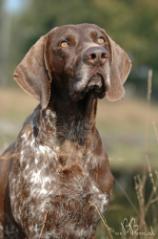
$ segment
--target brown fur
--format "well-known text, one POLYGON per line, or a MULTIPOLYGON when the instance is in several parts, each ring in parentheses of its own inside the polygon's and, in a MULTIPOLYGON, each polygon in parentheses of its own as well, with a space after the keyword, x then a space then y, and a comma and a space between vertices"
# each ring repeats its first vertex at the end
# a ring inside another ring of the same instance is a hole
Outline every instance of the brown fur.
POLYGON ((127 55, 107 34, 104 30, 95 25, 86 24, 70 25, 55 28, 47 34, 41 37, 29 51, 15 70, 14 78, 23 89, 39 100, 40 104, 26 121, 14 144, 2 156, 0 174, 0 238, 25 239, 35 238, 72 239, 83 238, 90 239, 94 238, 96 226, 100 219, 95 207, 103 214, 107 207, 113 184, 113 177, 111 173, 107 156, 104 152, 100 136, 95 126, 97 103, 97 99, 106 96, 108 100, 117 100, 122 97, 124 91, 123 86, 131 67, 131 62, 127 55), (104 38, 100 45, 98 39, 104 38), (61 47, 61 42, 64 42, 64 48, 61 47))

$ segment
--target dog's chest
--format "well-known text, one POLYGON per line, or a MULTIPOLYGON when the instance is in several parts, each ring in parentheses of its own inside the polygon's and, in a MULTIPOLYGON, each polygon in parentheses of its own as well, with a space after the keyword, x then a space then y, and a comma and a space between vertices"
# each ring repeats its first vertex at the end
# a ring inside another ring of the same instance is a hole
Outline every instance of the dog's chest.
POLYGON ((81 150, 76 150, 72 147, 66 147, 67 151, 62 148, 62 153, 59 147, 50 148, 49 146, 37 144, 32 134, 29 137, 29 145, 25 135, 23 135, 21 145, 22 145, 20 157, 20 168, 16 174, 16 180, 12 180, 11 187, 15 189, 11 191, 11 195, 13 211, 17 221, 25 223, 27 221, 32 220, 36 222, 36 226, 34 230, 30 229, 32 231, 36 231, 36 235, 39 235, 40 231, 40 226, 46 216, 47 220, 48 220, 45 226, 47 229, 47 233, 57 236, 58 232, 57 228, 60 227, 60 235, 61 231, 69 233, 68 236, 75 235, 75 238, 81 238, 81 236, 88 236, 88 231, 92 233, 92 228, 89 230, 90 225, 95 225, 99 218, 98 211, 103 213, 108 202, 107 195, 100 190, 95 180, 91 177, 88 169, 90 165, 90 161, 97 160, 88 154, 82 154, 81 150), (62 160, 66 158, 67 162, 62 160), (29 160, 28 157, 28 151, 29 153, 29 160))

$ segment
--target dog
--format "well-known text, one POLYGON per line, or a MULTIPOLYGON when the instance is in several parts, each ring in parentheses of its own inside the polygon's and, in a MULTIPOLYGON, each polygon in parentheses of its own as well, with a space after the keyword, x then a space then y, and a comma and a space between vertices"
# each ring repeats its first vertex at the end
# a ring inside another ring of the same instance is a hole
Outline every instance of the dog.
POLYGON ((90 239, 95 238, 96 227, 100 217, 107 209, 112 190, 113 178, 110 168, 108 158, 104 151, 101 139, 95 125, 97 105, 97 100, 105 96, 108 101, 118 101, 124 94, 124 84, 131 69, 131 61, 129 57, 121 47, 115 43, 103 29, 93 24, 79 24, 77 25, 66 25, 54 28, 35 43, 15 70, 14 79, 24 90, 38 100, 39 104, 25 122, 15 142, 2 154, 0 162, 0 232, 1 238, 20 239, 90 239))

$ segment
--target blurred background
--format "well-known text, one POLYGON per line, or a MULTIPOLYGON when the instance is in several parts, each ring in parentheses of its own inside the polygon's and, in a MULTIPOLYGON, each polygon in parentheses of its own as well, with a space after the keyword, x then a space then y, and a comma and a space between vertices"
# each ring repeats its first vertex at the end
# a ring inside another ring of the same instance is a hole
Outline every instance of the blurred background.
POLYGON ((26 117, 34 108, 37 102, 23 92, 18 87, 14 81, 12 75, 15 68, 27 51, 40 36, 48 31, 55 26, 72 23, 72 24, 85 22, 97 24, 105 29, 113 39, 127 51, 133 62, 133 68, 126 84, 126 95, 124 99, 117 103, 109 103, 105 100, 101 100, 98 107, 97 124, 110 159, 111 166, 116 179, 112 201, 109 209, 106 215, 98 227, 97 235, 97 239, 108 238, 157 238, 158 218, 157 204, 158 198, 157 194, 158 175, 157 171, 158 165, 158 112, 157 108, 158 102, 158 0, 71 0, 67 1, 63 0, 0 0, 0 153, 15 138, 22 125, 22 123, 26 117), (145 234, 134 233, 139 225, 139 231, 145 234))

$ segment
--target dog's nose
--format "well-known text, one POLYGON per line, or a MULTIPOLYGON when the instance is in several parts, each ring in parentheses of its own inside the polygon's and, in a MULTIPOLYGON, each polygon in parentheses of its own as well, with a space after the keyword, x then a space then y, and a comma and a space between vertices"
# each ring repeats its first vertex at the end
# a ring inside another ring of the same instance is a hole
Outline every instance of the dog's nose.
POLYGON ((108 54, 107 50, 103 47, 91 47, 89 48, 84 52, 83 57, 84 62, 87 64, 95 66, 96 65, 104 65, 107 59, 108 55, 108 54))

